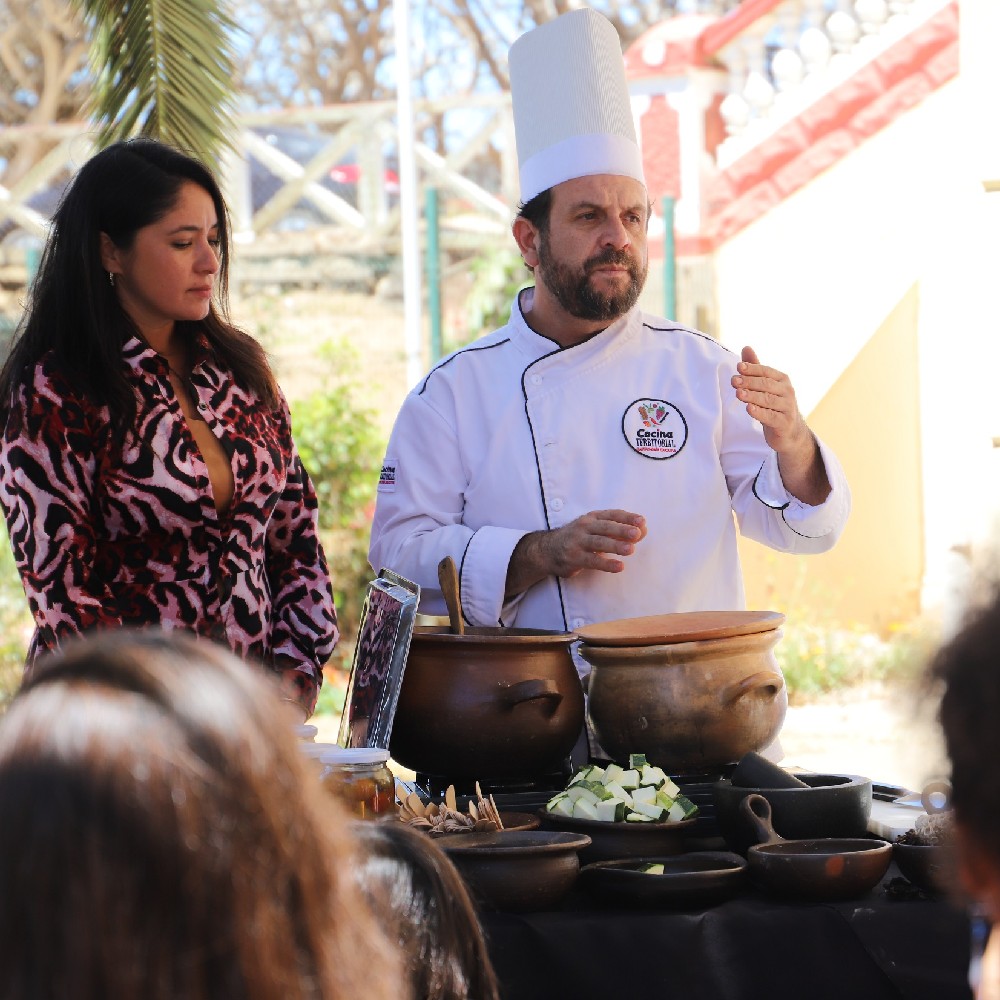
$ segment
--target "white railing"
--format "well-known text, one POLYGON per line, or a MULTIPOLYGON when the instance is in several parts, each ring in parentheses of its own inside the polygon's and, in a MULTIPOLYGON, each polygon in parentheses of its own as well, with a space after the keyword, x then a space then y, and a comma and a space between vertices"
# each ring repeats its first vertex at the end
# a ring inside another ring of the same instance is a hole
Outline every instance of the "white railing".
POLYGON ((914 28, 948 4, 951 0, 784 0, 725 43, 714 54, 727 71, 726 95, 719 109, 728 135, 717 151, 717 167, 725 168, 865 65, 914 28))
MULTIPOLYGON (((395 145, 395 102, 388 101, 241 115, 238 130, 238 149, 222 159, 220 175, 233 218, 234 233, 241 243, 251 243, 278 228, 294 205, 306 200, 323 224, 345 230, 345 252, 383 247, 399 237, 399 212, 384 181, 387 162, 395 145), (268 129, 307 129, 313 151, 305 163, 269 141, 268 129), (322 181, 350 153, 358 165, 355 205, 322 181), (255 205, 251 197, 249 160, 251 156, 274 177, 275 190, 264 204, 255 205)), ((480 123, 476 132, 460 148, 443 157, 422 143, 417 145, 416 154, 424 180, 467 205, 462 221, 463 232, 476 227, 487 234, 505 230, 517 199, 517 172, 510 126, 510 94, 500 93, 415 103, 415 113, 422 120, 456 111, 476 112, 480 123), (491 191, 468 178, 468 166, 499 133, 504 138, 493 145, 500 160, 497 190, 491 191)), ((49 220, 29 203, 35 193, 54 186, 93 153, 92 125, 84 121, 43 126, 18 126, 1 129, 6 144, 41 138, 53 144, 47 153, 9 189, 0 185, 0 225, 9 232, 16 229, 34 239, 44 239, 49 220)))

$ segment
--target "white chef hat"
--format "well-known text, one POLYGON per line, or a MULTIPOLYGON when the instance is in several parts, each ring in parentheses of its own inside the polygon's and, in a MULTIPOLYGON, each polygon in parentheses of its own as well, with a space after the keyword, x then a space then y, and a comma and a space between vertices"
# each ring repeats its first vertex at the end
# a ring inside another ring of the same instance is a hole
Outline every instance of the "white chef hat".
POLYGON ((524 204, 552 186, 577 177, 599 174, 625 175, 645 183, 640 150, 637 142, 619 36, 609 20, 590 8, 577 9, 535 28, 516 40, 508 53, 516 141, 520 172, 521 199, 524 204))

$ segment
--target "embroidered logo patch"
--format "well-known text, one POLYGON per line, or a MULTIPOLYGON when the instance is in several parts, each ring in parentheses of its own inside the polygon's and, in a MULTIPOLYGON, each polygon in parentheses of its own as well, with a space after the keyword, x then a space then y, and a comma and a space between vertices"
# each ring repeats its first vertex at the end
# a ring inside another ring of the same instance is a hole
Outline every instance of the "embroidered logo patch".
POLYGON ((629 405, 622 417, 622 431, 627 442, 633 450, 644 457, 656 460, 672 459, 686 444, 688 430, 686 422, 680 410, 672 404, 664 400, 640 398, 629 405))
POLYGON ((395 492, 397 480, 398 463, 395 459, 391 459, 387 457, 384 462, 381 468, 377 490, 379 492, 395 492))

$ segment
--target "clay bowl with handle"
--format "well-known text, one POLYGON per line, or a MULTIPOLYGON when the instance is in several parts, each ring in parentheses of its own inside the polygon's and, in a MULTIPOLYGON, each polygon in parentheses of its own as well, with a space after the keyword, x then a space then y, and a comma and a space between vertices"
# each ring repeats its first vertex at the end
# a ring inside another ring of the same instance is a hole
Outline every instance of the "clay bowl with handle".
POLYGON ((778 835, 771 824, 771 805, 762 795, 752 794, 744 799, 740 806, 757 832, 760 843, 750 847, 747 854, 748 870, 753 881, 767 892, 786 898, 819 901, 849 900, 865 895, 884 877, 892 858, 892 845, 885 841, 868 838, 820 838, 800 840, 786 840, 778 835))

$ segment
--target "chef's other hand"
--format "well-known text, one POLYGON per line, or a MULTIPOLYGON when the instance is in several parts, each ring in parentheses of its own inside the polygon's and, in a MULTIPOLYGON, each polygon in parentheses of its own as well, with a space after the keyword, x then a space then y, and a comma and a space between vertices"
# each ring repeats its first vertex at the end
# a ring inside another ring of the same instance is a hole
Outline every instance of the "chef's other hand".
POLYGON ((762 425, 766 443, 777 453, 779 468, 786 490, 804 503, 815 505, 823 502, 829 494, 830 486, 817 442, 799 411, 793 386, 785 373, 761 364, 754 350, 747 345, 742 351, 742 360, 737 366, 738 373, 731 381, 738 399, 745 403, 748 414, 762 425))
POLYGON ((506 593, 508 599, 549 576, 571 577, 584 570, 618 573, 624 570, 624 562, 619 557, 626 557, 634 553, 635 545, 647 535, 646 519, 641 515, 617 509, 588 512, 560 528, 527 534, 519 541, 512 554, 507 574, 506 593))

